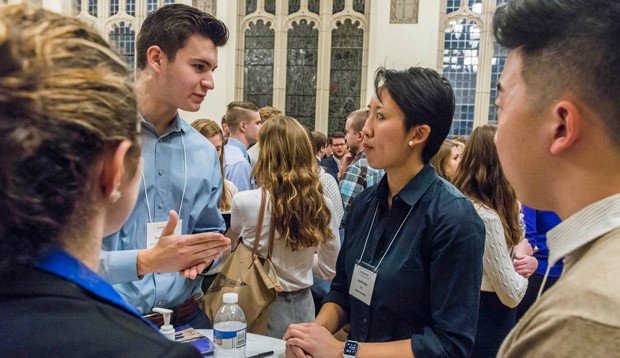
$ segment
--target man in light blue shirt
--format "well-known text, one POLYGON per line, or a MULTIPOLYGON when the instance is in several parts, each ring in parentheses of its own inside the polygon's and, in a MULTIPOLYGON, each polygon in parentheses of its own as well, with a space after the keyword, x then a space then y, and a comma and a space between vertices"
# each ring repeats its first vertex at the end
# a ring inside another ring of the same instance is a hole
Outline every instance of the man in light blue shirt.
MULTIPOLYGON (((141 177, 142 184, 133 212, 119 232, 104 238, 100 258, 99 273, 110 282, 125 300, 142 314, 150 314, 155 306, 174 309, 173 325, 189 324, 196 328, 210 328, 209 320, 197 306, 202 295, 201 287, 202 277, 197 275, 210 265, 230 244, 230 240, 222 235, 225 226, 217 207, 222 189, 222 181, 216 149, 199 133, 178 116, 178 109, 197 112, 208 90, 214 89, 213 72, 217 66, 217 47, 227 43, 228 30, 222 22, 201 11, 186 5, 176 4, 163 7, 149 15, 142 26, 137 39, 137 61, 138 73, 135 86, 141 118, 143 171, 141 177), (186 39, 179 41, 179 35, 184 34, 186 39), (161 28, 174 30, 162 32, 161 28)), ((150 315, 157 325, 162 316, 150 315)))
POLYGON ((255 186, 251 177, 252 168, 249 158, 247 149, 257 143, 261 120, 257 107, 253 103, 247 102, 238 102, 236 106, 232 107, 229 104, 229 109, 224 117, 230 132, 228 142, 224 148, 225 154, 225 178, 235 184, 239 191, 254 189, 255 186))

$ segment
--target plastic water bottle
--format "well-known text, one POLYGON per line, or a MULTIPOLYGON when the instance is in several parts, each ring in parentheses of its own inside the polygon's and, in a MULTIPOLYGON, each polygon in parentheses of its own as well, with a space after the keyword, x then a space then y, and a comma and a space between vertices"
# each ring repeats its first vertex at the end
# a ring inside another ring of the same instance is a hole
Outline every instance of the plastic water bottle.
POLYGON ((223 305, 218 311, 215 316, 213 335, 215 348, 214 358, 246 358, 246 328, 247 326, 245 316, 239 305, 237 305, 238 297, 238 293, 227 293, 223 295, 223 305))

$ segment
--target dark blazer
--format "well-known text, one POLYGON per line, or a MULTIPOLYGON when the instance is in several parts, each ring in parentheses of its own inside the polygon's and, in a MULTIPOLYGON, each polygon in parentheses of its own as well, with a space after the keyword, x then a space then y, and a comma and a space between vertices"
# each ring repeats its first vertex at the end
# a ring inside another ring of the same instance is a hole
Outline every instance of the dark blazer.
POLYGON ((333 176, 336 180, 338 183, 338 179, 337 177, 339 170, 339 166, 337 160, 332 156, 330 157, 325 157, 321 160, 320 165, 324 168, 327 173, 333 176))
POLYGON ((8 357, 201 357, 200 353, 190 345, 170 342, 138 317, 115 305, 96 296, 65 279, 35 268, 29 268, 6 274, 0 275, 0 355, 8 357))

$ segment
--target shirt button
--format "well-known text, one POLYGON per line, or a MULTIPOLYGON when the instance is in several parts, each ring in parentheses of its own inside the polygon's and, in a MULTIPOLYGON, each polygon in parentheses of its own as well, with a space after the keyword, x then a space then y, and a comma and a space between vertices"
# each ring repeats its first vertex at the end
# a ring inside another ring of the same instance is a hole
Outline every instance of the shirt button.
POLYGON ((159 203, 158 206, 159 209, 162 209, 164 205, 162 204, 164 203, 159 203))
POLYGON ((164 172, 161 168, 158 172, 158 173, 161 177, 164 173, 164 172))

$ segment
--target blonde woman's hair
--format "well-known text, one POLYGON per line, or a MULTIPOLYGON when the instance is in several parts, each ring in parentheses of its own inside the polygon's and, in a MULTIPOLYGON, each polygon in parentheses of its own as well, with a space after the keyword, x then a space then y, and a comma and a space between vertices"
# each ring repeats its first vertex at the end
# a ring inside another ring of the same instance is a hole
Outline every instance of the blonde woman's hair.
POLYGON ((295 119, 285 116, 276 116, 262 125, 259 134, 260 151, 253 173, 258 184, 269 191, 272 220, 271 229, 277 231, 293 251, 303 248, 318 246, 334 238, 330 229, 331 214, 325 203, 323 192, 316 168, 316 161, 310 140, 303 126, 295 119))
POLYGON ((68 245, 80 245, 84 243, 81 234, 97 208, 91 200, 101 189, 93 186, 93 177, 103 154, 116 148, 125 139, 133 143, 127 155, 127 171, 123 178, 132 178, 138 167, 140 155, 137 105, 127 66, 96 30, 76 19, 23 4, 0 6, 0 142, 2 146, 0 153, 0 253, 0 272, 22 265, 29 265, 51 248, 68 245))
MULTIPOLYGON (((219 135, 222 139, 222 145, 224 141, 223 131, 215 121, 208 119, 198 119, 191 123, 192 127, 202 134, 206 139, 219 135)), ((222 195, 220 199, 219 206, 220 211, 225 212, 231 210, 231 202, 232 200, 226 180, 224 180, 224 150, 223 147, 219 156, 220 166, 222 178, 222 195)))

